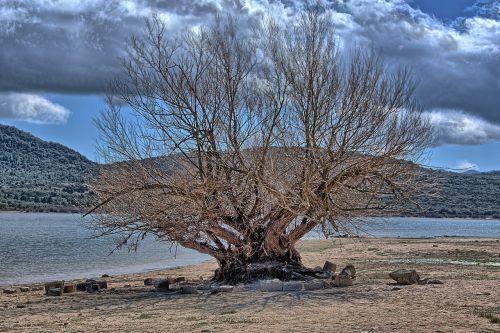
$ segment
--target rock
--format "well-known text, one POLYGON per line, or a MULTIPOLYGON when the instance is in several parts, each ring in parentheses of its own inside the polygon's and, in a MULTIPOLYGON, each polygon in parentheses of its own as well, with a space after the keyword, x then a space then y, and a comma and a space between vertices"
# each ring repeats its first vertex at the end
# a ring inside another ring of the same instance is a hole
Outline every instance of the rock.
POLYGON ((313 290, 324 289, 325 286, 323 281, 316 279, 313 280, 304 282, 304 289, 307 290, 313 290))
POLYGON ((130 284, 126 284, 125 283, 124 288, 130 288, 133 286, 130 284))
POLYGON ((100 281, 92 279, 89 279, 84 282, 83 282, 76 284, 76 289, 79 291, 88 291, 90 285, 96 285, 99 287, 99 291, 101 289, 107 289, 107 281, 100 281))
POLYGON ((104 278, 108 278, 111 277, 107 274, 104 274, 100 277, 104 278))
POLYGON ((232 292, 234 289, 234 287, 229 285, 222 285, 217 288, 217 291, 222 292, 232 292))
POLYGON ((50 288, 46 291, 46 295, 49 296, 62 296, 63 294, 63 288, 50 288))
POLYGON ((26 305, 24 304, 18 304, 17 303, 16 308, 26 308, 26 305))
POLYGON ((30 290, 30 288, 28 287, 21 287, 19 288, 21 292, 29 292, 30 290))
POLYGON ((86 292, 91 293, 95 293, 101 290, 99 284, 95 283, 89 283, 86 288, 86 292))
POLYGON ((7 289, 3 289, 3 293, 8 294, 12 294, 17 293, 17 290, 12 288, 5 288, 7 289))
POLYGON ((72 293, 76 292, 77 289, 75 284, 66 284, 68 285, 64 285, 63 292, 66 293, 72 293))
POLYGON ((425 284, 443 284, 443 282, 437 279, 433 279, 427 278, 428 279, 423 279, 418 281, 418 284, 424 285, 425 284))
POLYGON ((54 282, 49 282, 44 284, 45 294, 48 295, 49 295, 49 290, 52 289, 59 289, 61 292, 61 296, 64 286, 64 281, 52 281, 54 282))
POLYGON ((197 294, 199 293, 196 286, 190 285, 185 285, 180 288, 180 289, 183 294, 197 294))
POLYGON ((31 286, 31 291, 40 291, 44 289, 44 287, 40 286, 33 286, 32 288, 31 286))
POLYGON ((349 275, 340 273, 342 274, 340 274, 336 275, 334 279, 334 287, 345 287, 352 286, 353 284, 352 278, 349 275))
POLYGON ((313 271, 316 272, 320 273, 318 272, 323 272, 323 268, 321 266, 318 266, 314 267, 313 271))
POLYGON ((356 272, 355 267, 351 264, 347 264, 342 270, 340 274, 341 275, 347 275, 353 279, 356 277, 356 272))
POLYGON ((415 270, 400 269, 393 272, 388 275, 399 284, 404 285, 408 285, 415 284, 419 282, 420 278, 418 274, 415 270))
POLYGON ((264 292, 269 292, 282 291, 283 289, 283 283, 281 280, 277 279, 272 279, 274 280, 261 280, 260 283, 260 290, 264 292))
POLYGON ((156 290, 162 291, 169 290, 169 287, 170 283, 168 279, 160 279, 155 281, 154 282, 154 286, 156 290))
POLYGON ((333 263, 329 261, 325 261, 324 265, 323 266, 323 272, 326 272, 335 273, 336 269, 336 264, 333 263))
POLYGON ((285 281, 287 282, 283 282, 283 291, 302 291, 304 284, 302 281, 285 281))
POLYGON ((154 281, 152 278, 148 278, 144 279, 144 284, 145 286, 149 286, 153 285, 154 281))

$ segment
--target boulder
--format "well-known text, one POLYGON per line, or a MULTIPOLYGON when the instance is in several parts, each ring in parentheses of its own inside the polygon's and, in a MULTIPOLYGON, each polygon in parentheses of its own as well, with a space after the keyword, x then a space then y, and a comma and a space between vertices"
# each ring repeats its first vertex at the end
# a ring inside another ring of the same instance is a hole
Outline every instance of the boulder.
POLYGON ((160 291, 164 291, 169 290, 169 286, 170 284, 168 279, 161 279, 154 281, 154 286, 156 290, 160 291))
POLYGON ((3 289, 3 293, 10 294, 18 293, 17 292, 17 290, 12 288, 5 288, 7 289, 3 289))
POLYGON ((77 288, 76 290, 76 285, 74 284, 65 284, 63 290, 64 293, 72 293, 76 292, 77 288))
POLYGON ((29 292, 30 290, 30 288, 28 287, 21 287, 19 288, 21 292, 29 292))
POLYGON ((260 290, 264 292, 269 292, 282 291, 283 289, 283 283, 281 280, 277 279, 272 279, 274 280, 261 280, 260 283, 260 290))
POLYGON ((353 284, 352 278, 349 275, 345 274, 339 274, 335 276, 334 281, 334 287, 345 287, 352 286, 353 284))
POLYGON ((64 286, 64 281, 52 281, 54 282, 49 282, 44 284, 45 294, 48 295, 49 295, 49 290, 52 289, 57 289, 61 292, 61 296, 64 286))
POLYGON ((154 284, 154 280, 151 278, 145 278, 144 281, 144 285, 147 286, 152 286, 154 284))
POLYGON ((323 272, 335 273, 336 269, 336 264, 329 261, 325 261, 325 262, 323 266, 323 272))
POLYGON ((409 285, 418 283, 420 280, 418 273, 414 270, 401 269, 393 272, 388 275, 399 284, 404 285, 409 285))
POLYGON ((62 296, 63 294, 63 288, 50 288, 46 291, 46 295, 49 296, 62 296))
POLYGON ((287 281, 283 282, 283 291, 302 291, 304 284, 302 281, 287 281))

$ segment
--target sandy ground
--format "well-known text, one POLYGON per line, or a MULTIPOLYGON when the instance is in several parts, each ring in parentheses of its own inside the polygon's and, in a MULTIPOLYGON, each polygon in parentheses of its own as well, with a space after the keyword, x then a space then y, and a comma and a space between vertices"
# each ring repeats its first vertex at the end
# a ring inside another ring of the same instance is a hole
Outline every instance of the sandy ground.
POLYGON ((446 238, 436 239, 387 239, 366 238, 362 239, 342 239, 334 241, 303 241, 299 247, 306 264, 310 266, 322 265, 325 260, 336 262, 339 267, 352 262, 358 271, 355 286, 312 291, 288 292, 235 291, 228 293, 186 295, 152 292, 152 287, 143 286, 144 277, 174 277, 183 276, 190 280, 208 279, 215 267, 215 262, 151 273, 121 276, 108 278, 111 289, 97 294, 78 293, 55 297, 45 297, 41 291, 11 294, 0 294, 0 332, 335 332, 500 332, 500 325, 485 317, 500 317, 500 242, 495 239, 446 238), (444 281, 442 285, 395 286, 388 277, 388 273, 399 268, 415 268, 423 278, 432 277, 444 281))

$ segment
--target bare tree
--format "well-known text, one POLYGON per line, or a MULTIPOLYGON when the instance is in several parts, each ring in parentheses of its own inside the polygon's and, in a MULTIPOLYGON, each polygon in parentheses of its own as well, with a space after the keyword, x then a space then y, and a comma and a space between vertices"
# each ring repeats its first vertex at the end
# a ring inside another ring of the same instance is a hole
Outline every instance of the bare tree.
POLYGON ((430 129, 413 97, 414 83, 407 70, 389 70, 373 52, 339 49, 330 18, 318 10, 305 12, 295 25, 286 28, 270 20, 262 27, 242 30, 234 18, 219 19, 212 25, 199 30, 171 37, 165 24, 156 17, 149 21, 143 35, 132 39, 130 53, 124 64, 128 77, 128 82, 117 82, 114 91, 124 103, 116 105, 110 97, 109 106, 96 123, 101 133, 101 152, 108 163, 92 183, 100 201, 92 211, 98 226, 105 234, 127 231, 125 241, 134 244, 148 233, 213 256, 219 264, 215 279, 235 282, 266 275, 290 279, 296 271, 307 272, 294 246, 299 239, 318 225, 340 226, 349 219, 386 213, 400 201, 408 198, 417 185, 414 181, 417 165, 407 160, 417 161, 429 143, 430 129))

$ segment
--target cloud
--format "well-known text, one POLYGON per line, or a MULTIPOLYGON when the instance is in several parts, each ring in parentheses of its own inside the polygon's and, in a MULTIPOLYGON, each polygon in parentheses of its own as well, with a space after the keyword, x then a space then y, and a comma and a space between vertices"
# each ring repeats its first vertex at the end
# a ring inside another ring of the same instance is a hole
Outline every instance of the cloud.
POLYGON ((478 165, 467 160, 461 160, 463 161, 459 161, 456 166, 456 169, 465 170, 463 171, 472 170, 479 170, 479 169, 478 165))
MULTIPOLYGON (((304 7, 305 0, 188 0, 184 1, 166 0, 91 0, 85 1, 19 0, 2 0, 0 11, 0 91, 48 91, 62 93, 102 93, 111 79, 122 74, 118 59, 123 56, 127 37, 141 30, 145 18, 155 12, 168 21, 173 32, 205 23, 216 13, 232 12, 242 19, 259 20, 269 13, 282 20, 294 20, 304 7)), ((409 66, 421 81, 416 94, 427 110, 442 109, 462 110, 492 123, 500 123, 500 26, 497 2, 481 0, 471 9, 473 16, 449 24, 411 7, 408 0, 375 1, 371 0, 325 0, 324 3, 333 19, 342 44, 346 46, 375 47, 391 65, 409 66)))
POLYGON ((20 93, 5 93, 0 95, 0 118, 14 119, 33 123, 46 124, 62 124, 66 123, 70 113, 67 109, 40 96, 32 94, 20 93))
POLYGON ((439 146, 445 144, 449 144, 472 145, 479 144, 494 140, 500 140, 500 126, 489 122, 477 116, 466 113, 462 111, 450 110, 434 110, 429 112, 425 112, 424 116, 428 117, 434 130, 434 145, 439 146))

